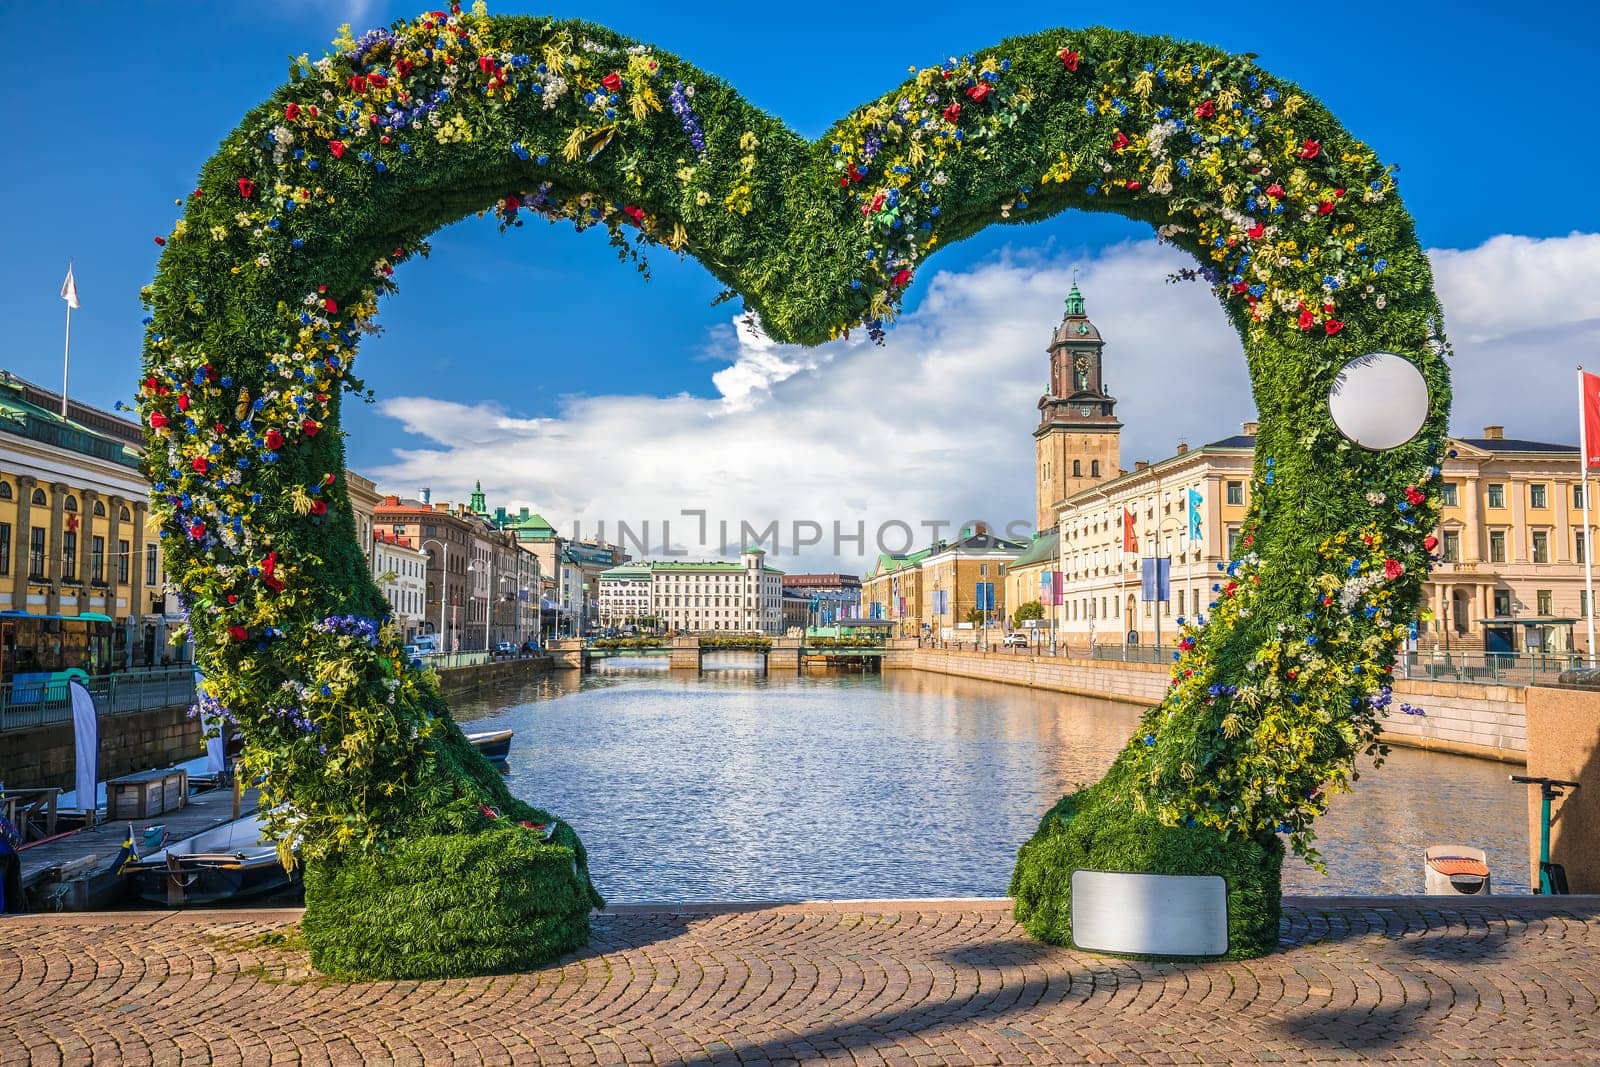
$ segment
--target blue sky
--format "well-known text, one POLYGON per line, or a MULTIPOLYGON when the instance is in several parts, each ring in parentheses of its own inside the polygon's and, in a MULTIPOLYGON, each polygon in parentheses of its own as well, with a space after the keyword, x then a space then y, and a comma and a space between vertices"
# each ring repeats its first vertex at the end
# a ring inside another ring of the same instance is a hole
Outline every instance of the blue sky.
MULTIPOLYGON (((0 366, 47 384, 59 383, 63 306, 57 295, 68 257, 74 257, 83 306, 74 316, 73 394, 104 406, 129 395, 137 372, 141 286, 153 274, 158 247, 202 163, 241 114, 282 82, 291 53, 320 54, 342 20, 362 28, 417 14, 421 3, 3 4, 0 19, 12 49, 11 153, 0 174, 7 212, 0 290, 6 293, 8 340, 0 366)), ((1156 4, 1094 7, 1097 22, 1259 53, 1262 65, 1319 95, 1351 130, 1400 167, 1400 187, 1427 248, 1471 250, 1502 234, 1534 239, 1600 232, 1600 199, 1581 192, 1600 159, 1586 78, 1600 21, 1589 5, 1519 9, 1482 4, 1410 5, 1390 2, 1338 6, 1156 4)), ((403 268, 401 294, 381 311, 387 334, 365 345, 359 370, 380 396, 471 406, 488 401, 511 420, 567 419, 576 396, 727 398, 713 374, 752 354, 729 329, 730 308, 709 306, 720 287, 693 262, 656 254, 649 283, 618 261, 602 239, 536 223, 502 236, 487 221, 467 221, 435 236, 433 260, 403 268)), ((900 81, 908 67, 1086 16, 1083 6, 924 3, 892 7, 636 4, 531 6, 505 1, 490 10, 587 17, 686 57, 811 137, 840 115, 900 81)), ((1028 228, 996 227, 935 257, 933 267, 958 277, 1030 259, 1042 270, 1102 256, 1150 234, 1108 216, 1065 215, 1028 228)), ((456 442, 392 407, 356 405, 347 417, 352 465, 408 478, 427 476, 427 455, 447 455, 456 442)), ((580 507, 572 492, 545 493, 536 455, 491 489, 503 498, 556 510, 580 507)), ((788 369, 760 381, 761 396, 792 374, 828 375, 836 359, 780 356, 788 369)), ((1031 446, 1023 436, 1005 478, 1031 493, 1031 446)), ((616 448, 652 440, 651 426, 609 426, 616 448)), ((783 432, 830 414, 789 407, 783 432)), ((920 277, 907 302, 914 316, 936 286, 920 277)), ((464 475, 441 459, 437 484, 455 490, 464 475)), ((1051 320, 1037 325, 1040 349, 1051 320)))

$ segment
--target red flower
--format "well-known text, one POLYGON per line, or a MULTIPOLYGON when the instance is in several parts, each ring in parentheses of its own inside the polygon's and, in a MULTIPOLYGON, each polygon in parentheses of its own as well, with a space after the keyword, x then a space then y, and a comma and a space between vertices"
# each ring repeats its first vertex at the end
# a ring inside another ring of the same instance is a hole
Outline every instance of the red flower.
POLYGON ((242 625, 235 624, 228 627, 228 630, 231 637, 235 642, 243 642, 249 639, 249 631, 242 625))
POLYGON ((322 303, 325 310, 328 314, 336 314, 338 310, 337 302, 330 298, 325 298, 322 303))
POLYGON ((1248 237, 1253 240, 1258 240, 1264 236, 1264 223, 1258 222, 1249 228, 1247 232, 1248 237))
POLYGON ((1436 549, 1439 543, 1439 539, 1435 535, 1430 535, 1423 541, 1423 546, 1425 550, 1431 553, 1436 549))
POLYGON ((291 102, 285 106, 285 117, 286 121, 293 122, 297 121, 301 114, 301 109, 299 105, 291 102))
POLYGON ((329 150, 335 158, 341 158, 345 150, 345 146, 343 142, 339 140, 331 140, 329 143, 329 150))
POLYGON ((1076 72, 1079 66, 1080 57, 1078 52, 1063 48, 1057 53, 1067 72, 1076 72))
POLYGON ((1392 559, 1387 559, 1384 564, 1384 572, 1386 579, 1393 581, 1399 577, 1404 573, 1404 566, 1399 562, 1392 559))
POLYGON ((150 412, 149 423, 152 429, 160 430, 168 424, 168 419, 165 414, 158 410, 150 412))
POLYGON ((633 221, 636 226, 642 227, 644 219, 644 211, 636 205, 630 204, 623 207, 623 211, 625 215, 633 221))
POLYGON ((1142 187, 1142 183, 1137 180, 1130 180, 1126 182, 1126 188, 1130 191, 1137 191, 1142 187))
POLYGON ((1111 149, 1114 151, 1121 151, 1131 143, 1130 140, 1122 131, 1118 130, 1115 135, 1111 143, 1111 149))
POLYGON ((622 79, 618 73, 612 72, 605 76, 601 81, 602 86, 610 93, 614 93, 619 92, 622 87, 622 79))
POLYGON ((1315 323, 1315 316, 1313 312, 1308 309, 1301 311, 1298 322, 1298 325, 1301 330, 1309 330, 1315 323))
POLYGON ((515 194, 510 194, 505 197, 503 203, 503 209, 508 212, 516 212, 521 206, 521 197, 515 194))
POLYGON ((187 412, 190 405, 190 398, 186 395, 179 395, 177 402, 177 407, 182 412, 187 412))
POLYGON ((1342 320, 1330 319, 1324 322, 1325 331, 1328 336, 1333 336, 1337 334, 1344 328, 1344 324, 1342 320))
POLYGON ((1320 154, 1322 146, 1320 142, 1310 139, 1305 139, 1299 153, 1300 158, 1306 160, 1314 159, 1320 154))
POLYGON ((237 182, 239 192, 242 197, 247 199, 252 197, 255 188, 252 180, 248 178, 240 177, 237 182))
POLYGON ((410 60, 404 59, 400 59, 395 64, 395 72, 398 77, 403 78, 407 77, 414 68, 414 64, 410 60))
POLYGON ((206 532, 204 523, 197 522, 188 528, 188 532, 191 538, 195 540, 199 540, 203 538, 206 532))
POLYGON ((386 77, 380 73, 372 73, 367 76, 368 85, 374 88, 386 88, 388 84, 386 77))
POLYGON ((207 473, 209 468, 208 460, 202 456, 198 456, 193 459, 191 464, 192 468, 196 473, 203 474, 207 473))
POLYGON ((878 211, 883 207, 886 201, 886 194, 880 191, 871 201, 863 206, 863 215, 869 215, 878 211))
POLYGON ((302 432, 308 437, 314 437, 320 431, 320 425, 313 420, 308 418, 302 422, 301 427, 302 432))
POLYGON ((984 101, 991 92, 991 87, 989 83, 985 81, 979 81, 978 83, 968 88, 965 94, 976 103, 980 103, 984 101))
POLYGON ((1322 201, 1318 206, 1318 214, 1325 216, 1332 213, 1335 207, 1334 203, 1330 201, 1322 201))
POLYGON ((901 269, 892 279, 890 283, 896 287, 903 287, 908 284, 912 276, 910 271, 906 269, 901 269))
POLYGON ((1243 295, 1248 291, 1249 287, 1248 283, 1242 281, 1233 283, 1232 287, 1233 291, 1236 295, 1243 295))
POLYGON ((1424 493, 1415 486, 1408 486, 1405 491, 1405 496, 1409 504, 1414 507, 1419 506, 1424 503, 1426 498, 1424 493))
POLYGON ((1216 110, 1214 101, 1208 99, 1199 104, 1195 109, 1195 116, 1202 119, 1213 117, 1216 110))
POLYGON ((311 513, 315 516, 322 516, 326 514, 327 506, 325 502, 320 499, 312 500, 311 509, 311 513))
POLYGON ((952 103, 943 111, 943 116, 946 121, 953 124, 958 123, 961 112, 961 105, 958 103, 952 103))
POLYGON ((161 236, 156 236, 153 241, 159 246, 163 246, 163 248, 166 243, 166 239, 161 236))
POLYGON ((282 433, 276 429, 269 429, 265 436, 265 443, 268 449, 272 451, 278 451, 283 447, 284 441, 284 437, 282 433))
POLYGON ((1285 193, 1281 185, 1274 183, 1265 190, 1265 194, 1270 198, 1280 200, 1285 199, 1285 193))
POLYGON ((360 94, 365 92, 367 84, 367 79, 361 75, 353 75, 348 80, 349 88, 355 93, 360 94))

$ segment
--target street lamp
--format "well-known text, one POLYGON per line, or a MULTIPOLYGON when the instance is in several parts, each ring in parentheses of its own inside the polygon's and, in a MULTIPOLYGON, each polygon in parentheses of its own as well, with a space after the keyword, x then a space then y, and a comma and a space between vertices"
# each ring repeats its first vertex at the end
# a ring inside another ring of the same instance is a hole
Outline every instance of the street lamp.
POLYGON ((493 567, 492 553, 485 560, 487 566, 481 569, 476 565, 481 561, 475 560, 470 563, 467 569, 468 573, 475 573, 481 570, 486 572, 487 578, 485 585, 485 618, 484 627, 485 651, 490 650, 490 621, 494 590, 493 567))
POLYGON ((436 651, 445 652, 444 615, 448 577, 448 545, 436 539, 429 538, 423 540, 418 544, 424 549, 431 542, 440 546, 442 553, 442 571, 440 587, 439 610, 439 625, 438 634, 440 641, 440 646, 436 651))

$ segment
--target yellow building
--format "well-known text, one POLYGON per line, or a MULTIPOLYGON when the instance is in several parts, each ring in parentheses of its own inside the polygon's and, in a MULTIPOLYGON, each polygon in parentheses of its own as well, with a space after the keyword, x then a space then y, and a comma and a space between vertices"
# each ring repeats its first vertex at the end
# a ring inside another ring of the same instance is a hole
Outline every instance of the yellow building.
POLYGON ((894 622, 893 636, 923 636, 951 640, 970 632, 972 613, 978 609, 978 585, 993 585, 994 604, 988 619, 989 628, 1003 628, 1015 605, 1007 601, 1006 571, 1009 564, 1028 549, 1026 544, 997 537, 981 522, 952 542, 938 541, 922 550, 902 555, 881 555, 862 580, 862 615, 894 622))
POLYGON ((110 413, 74 402, 63 419, 58 396, 0 370, 0 610, 71 616, 102 614, 113 622, 110 668, 188 661, 188 649, 169 642, 186 621, 175 596, 168 596, 158 533, 150 518, 147 483, 139 467, 143 442, 141 427, 110 413))

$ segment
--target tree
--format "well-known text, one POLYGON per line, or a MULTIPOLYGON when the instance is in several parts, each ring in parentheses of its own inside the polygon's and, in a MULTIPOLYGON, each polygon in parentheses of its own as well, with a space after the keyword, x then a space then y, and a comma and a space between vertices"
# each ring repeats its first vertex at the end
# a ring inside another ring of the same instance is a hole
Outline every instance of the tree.
POLYGON ((1014 625, 1020 626, 1025 620, 1039 620, 1045 617, 1044 610, 1041 601, 1035 600, 1021 605, 1017 610, 1013 619, 1014 625))
POLYGON ((977 608, 972 608, 966 613, 964 621, 976 625, 981 624, 985 622, 985 612, 977 608))

